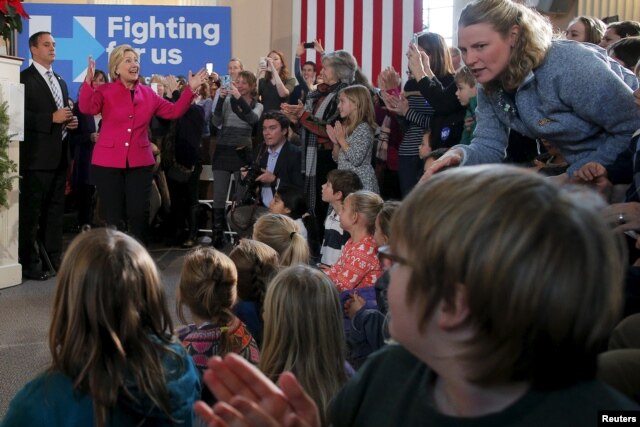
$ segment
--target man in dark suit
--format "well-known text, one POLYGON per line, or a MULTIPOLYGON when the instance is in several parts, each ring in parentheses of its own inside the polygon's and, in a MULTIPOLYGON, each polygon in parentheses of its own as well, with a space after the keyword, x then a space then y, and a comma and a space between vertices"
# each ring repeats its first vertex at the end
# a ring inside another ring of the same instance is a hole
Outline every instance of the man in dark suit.
POLYGON ((19 255, 24 278, 38 280, 46 280, 51 274, 43 269, 42 257, 48 254, 54 270, 50 273, 55 275, 62 253, 62 228, 64 208, 64 191, 68 161, 67 147, 68 131, 76 128, 78 124, 70 109, 67 86, 60 76, 54 73, 51 66, 55 59, 55 41, 49 32, 38 32, 29 37, 29 46, 33 61, 32 65, 20 73, 20 80, 25 88, 25 135, 24 142, 20 144, 20 173, 22 177, 20 182, 19 217, 19 255), (41 253, 37 244, 39 238, 43 244, 46 254, 41 253))
POLYGON ((279 111, 270 111, 263 116, 262 128, 264 143, 260 150, 258 161, 262 172, 255 180, 261 185, 261 199, 264 206, 268 208, 279 185, 283 184, 303 190, 304 180, 301 168, 301 149, 287 141, 287 136, 290 123, 288 118, 279 111))

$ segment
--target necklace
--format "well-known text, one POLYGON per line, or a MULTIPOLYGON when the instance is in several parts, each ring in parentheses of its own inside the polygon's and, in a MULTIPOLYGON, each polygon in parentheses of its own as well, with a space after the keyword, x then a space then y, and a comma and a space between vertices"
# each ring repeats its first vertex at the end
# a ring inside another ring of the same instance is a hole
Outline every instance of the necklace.
POLYGON ((497 104, 499 108, 512 117, 515 117, 517 114, 517 110, 515 105, 515 101, 511 104, 511 99, 507 96, 502 88, 499 88, 497 95, 497 104))

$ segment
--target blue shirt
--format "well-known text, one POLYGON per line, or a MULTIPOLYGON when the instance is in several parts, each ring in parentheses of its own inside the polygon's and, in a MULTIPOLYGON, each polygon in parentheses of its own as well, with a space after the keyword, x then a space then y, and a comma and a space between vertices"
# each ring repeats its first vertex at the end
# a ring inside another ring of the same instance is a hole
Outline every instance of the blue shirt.
POLYGON ((635 104, 632 90, 638 87, 638 81, 634 75, 606 56, 606 52, 597 46, 566 40, 557 40, 552 42, 543 63, 531 72, 517 90, 513 103, 506 94, 487 94, 482 87, 478 87, 478 106, 476 110, 476 125, 471 144, 455 146, 464 152, 463 165, 501 162, 504 158, 510 128, 528 137, 547 139, 557 146, 569 164, 568 174, 572 175, 584 164, 594 161, 606 166, 611 165, 618 155, 629 147, 631 136, 640 126, 640 113, 635 104), (610 106, 603 104, 606 99, 615 100, 610 106))
MULTIPOLYGON (((10 403, 7 414, 0 424, 1 427, 57 426, 94 426, 93 401, 91 397, 74 389, 72 379, 62 373, 54 371, 43 373, 25 385, 10 403)), ((191 426, 194 422, 193 404, 200 396, 200 380, 193 361, 179 343, 173 343, 169 347, 177 353, 177 359, 166 354, 162 356, 165 374, 165 381, 171 404, 171 415, 183 426, 191 426)), ((116 407, 110 413, 106 426, 131 426, 138 425, 141 419, 145 419, 147 425, 174 425, 140 390, 129 388, 139 402, 134 403, 124 397, 119 399, 116 407)))
MULTIPOLYGON (((268 159, 267 160, 267 165, 266 169, 270 172, 274 172, 278 157, 282 148, 283 144, 274 151, 269 147, 267 150, 268 159)), ((263 184, 261 190, 262 201, 264 206, 268 208, 274 196, 272 188, 270 184, 263 184)))

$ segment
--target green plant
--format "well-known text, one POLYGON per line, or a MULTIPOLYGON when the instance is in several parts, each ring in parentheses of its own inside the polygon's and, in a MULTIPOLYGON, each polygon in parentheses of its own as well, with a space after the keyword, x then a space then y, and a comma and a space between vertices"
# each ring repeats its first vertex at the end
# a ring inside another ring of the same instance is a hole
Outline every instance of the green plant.
POLYGON ((9 158, 8 150, 12 135, 9 135, 9 123, 8 106, 6 102, 2 102, 0 105, 0 206, 8 207, 8 194, 13 188, 13 180, 19 177, 15 174, 17 171, 17 164, 9 158))
POLYGON ((19 33, 21 33, 23 28, 22 23, 22 18, 28 19, 29 16, 22 5, 20 0, 0 0, 0 35, 5 39, 10 39, 14 29, 19 33))

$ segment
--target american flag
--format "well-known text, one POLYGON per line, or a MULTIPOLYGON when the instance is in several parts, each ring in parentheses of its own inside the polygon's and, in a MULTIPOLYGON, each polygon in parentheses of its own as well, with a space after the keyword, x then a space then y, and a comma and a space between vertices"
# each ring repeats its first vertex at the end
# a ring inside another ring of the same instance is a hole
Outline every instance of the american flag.
MULTIPOLYGON (((324 48, 328 52, 343 49, 353 53, 364 74, 369 77, 374 85, 380 71, 391 65, 402 74, 407 68, 407 60, 405 53, 414 33, 422 30, 422 0, 294 0, 293 21, 294 44, 298 34, 299 40, 310 42, 316 39, 320 39, 324 48)), ((306 55, 301 58, 302 62, 310 60, 320 64, 320 56, 311 50, 307 50, 306 55)))

